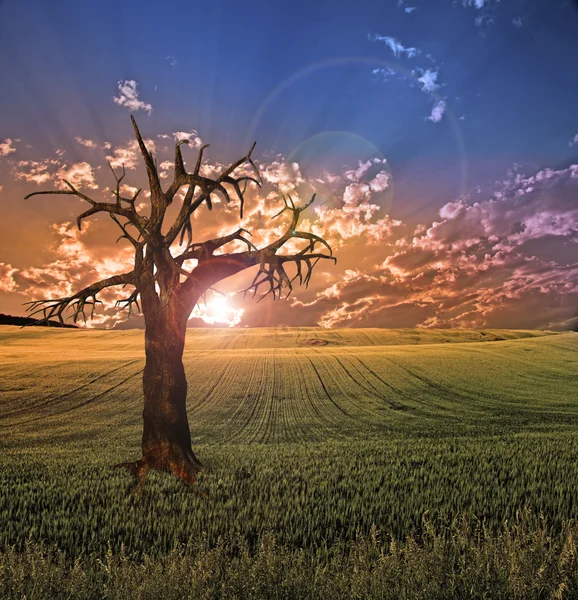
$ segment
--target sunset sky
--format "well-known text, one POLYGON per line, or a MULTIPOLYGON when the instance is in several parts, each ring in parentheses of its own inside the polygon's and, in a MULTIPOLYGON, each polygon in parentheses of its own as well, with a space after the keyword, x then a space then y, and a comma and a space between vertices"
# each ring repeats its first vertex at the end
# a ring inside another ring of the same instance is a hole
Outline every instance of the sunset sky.
MULTIPOLYGON (((169 187, 175 139, 190 139, 182 154, 191 170, 201 143, 210 143, 203 172, 214 175, 257 143, 255 155, 266 185, 248 193, 244 220, 239 222, 238 205, 216 204, 211 213, 204 206, 195 214, 195 239, 231 232, 241 226, 253 231, 257 245, 283 232, 287 217, 269 218, 281 208, 280 192, 305 202, 316 191, 318 200, 303 215, 303 229, 324 236, 333 246, 338 265, 320 265, 308 289, 296 288, 288 300, 260 302, 233 293, 247 285, 254 271, 219 284, 226 301, 212 295, 196 310, 190 323, 248 326, 576 328, 578 315, 578 2, 559 0, 468 0, 248 1, 79 1, 0 0, 0 313, 24 315, 24 301, 69 295, 91 282, 130 269, 131 253, 108 217, 92 218, 79 231, 74 221, 88 205, 69 196, 23 197, 31 192, 61 188, 64 177, 94 198, 110 200, 113 179, 106 162, 127 168, 127 186, 144 186, 145 176, 129 117, 133 113, 169 187)), ((127 296, 127 290, 102 296, 108 303, 91 326, 108 327, 141 326, 141 318, 115 312, 113 300, 127 296)))

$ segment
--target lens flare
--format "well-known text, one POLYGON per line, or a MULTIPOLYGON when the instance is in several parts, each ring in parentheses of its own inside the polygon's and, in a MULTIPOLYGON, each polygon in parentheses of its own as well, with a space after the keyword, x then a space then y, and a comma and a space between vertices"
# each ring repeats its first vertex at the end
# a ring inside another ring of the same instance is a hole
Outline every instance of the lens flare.
POLYGON ((213 325, 217 324, 224 325, 231 327, 238 325, 240 323, 244 310, 231 306, 228 295, 217 294, 213 294, 210 300, 203 304, 198 304, 193 311, 190 318, 201 318, 205 323, 213 325))
POLYGON ((339 208, 344 200, 344 186, 365 186, 373 204, 377 205, 385 214, 389 213, 393 200, 394 192, 393 174, 388 162, 376 146, 360 135, 346 131, 329 131, 319 133, 301 142, 289 155, 288 162, 297 164, 304 181, 296 186, 300 198, 310 197, 314 192, 317 196, 318 202, 332 208, 339 208))

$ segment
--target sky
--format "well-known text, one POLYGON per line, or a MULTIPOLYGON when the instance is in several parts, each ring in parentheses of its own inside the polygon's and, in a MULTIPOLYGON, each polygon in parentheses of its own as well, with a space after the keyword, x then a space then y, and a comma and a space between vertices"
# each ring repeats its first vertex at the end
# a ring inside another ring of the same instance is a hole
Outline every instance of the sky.
MULTIPOLYGON (((164 184, 170 186, 175 141, 188 138, 183 154, 190 170, 200 146, 210 142, 203 173, 216 174, 258 142, 254 154, 264 179, 264 188, 248 192, 244 219, 239 220, 238 206, 217 204, 211 213, 203 206, 195 215, 195 240, 231 232, 242 226, 252 231, 257 246, 284 232, 284 216, 270 220, 282 205, 281 193, 305 203, 316 192, 316 202, 303 213, 302 229, 320 234, 331 243, 338 263, 318 265, 308 289, 296 288, 287 300, 253 299, 238 293, 255 274, 250 272, 222 282, 193 313, 190 325, 368 327, 452 327, 577 329, 578 315, 578 2, 563 0, 386 0, 290 2, 212 0, 205 2, 0 0, 0 313, 23 315, 26 301, 67 296, 96 280, 130 270, 131 248, 118 241, 115 225, 102 216, 88 220, 79 232, 75 217, 87 208, 81 200, 67 196, 24 196, 35 191, 62 189, 64 177, 96 199, 110 199, 114 181, 107 162, 118 171, 126 165, 126 191, 142 186, 146 179, 129 118, 132 113, 160 165, 164 184)), ((104 305, 89 327, 142 327, 142 317, 116 312, 113 302, 128 295, 125 289, 103 294, 104 305)), ((139 210, 147 212, 145 196, 139 210)))

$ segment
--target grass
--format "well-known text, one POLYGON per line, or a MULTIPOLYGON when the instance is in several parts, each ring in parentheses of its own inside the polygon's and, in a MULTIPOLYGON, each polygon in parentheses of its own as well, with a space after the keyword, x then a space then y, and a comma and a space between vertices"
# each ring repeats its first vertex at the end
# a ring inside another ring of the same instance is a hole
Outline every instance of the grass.
POLYGON ((142 331, 82 331, 5 327, 0 328, 0 571, 0 597, 175 597, 381 597, 442 598, 465 597, 541 598, 578 596, 578 561, 575 546, 578 487, 578 335, 571 333, 489 330, 482 331, 265 329, 247 330, 189 330, 185 362, 189 383, 189 416, 195 451, 206 466, 194 491, 161 474, 152 475, 139 502, 128 493, 129 477, 108 465, 138 457, 141 428, 142 331), (161 592, 163 573, 171 572, 173 584, 161 592))

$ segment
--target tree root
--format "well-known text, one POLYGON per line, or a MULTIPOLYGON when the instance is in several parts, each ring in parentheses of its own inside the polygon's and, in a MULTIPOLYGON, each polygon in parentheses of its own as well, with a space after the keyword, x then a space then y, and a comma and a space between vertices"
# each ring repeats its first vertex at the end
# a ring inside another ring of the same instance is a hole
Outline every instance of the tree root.
POLYGON ((112 467, 114 469, 127 469, 133 477, 133 482, 134 492, 137 497, 141 496, 148 473, 153 470, 170 473, 175 476, 188 486, 192 487, 196 482, 196 476, 202 468, 202 464, 198 460, 191 451, 186 460, 166 460, 162 461, 154 458, 143 457, 137 461, 127 462, 117 464, 112 467))

